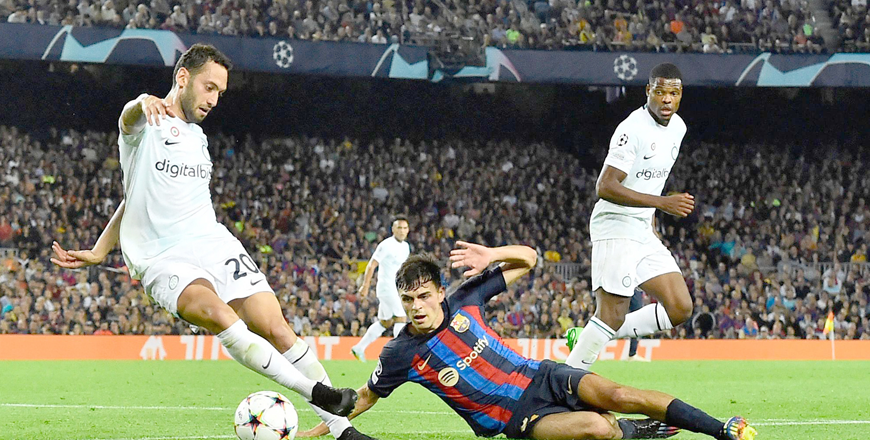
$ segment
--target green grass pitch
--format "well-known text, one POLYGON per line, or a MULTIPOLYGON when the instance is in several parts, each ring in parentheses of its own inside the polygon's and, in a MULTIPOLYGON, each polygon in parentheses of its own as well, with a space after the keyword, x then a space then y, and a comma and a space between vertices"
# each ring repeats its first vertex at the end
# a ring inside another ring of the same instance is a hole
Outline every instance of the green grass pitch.
MULTIPOLYGON (((298 396, 231 361, 128 362, 104 361, 75 362, 0 362, 0 440, 38 439, 59 440, 97 440, 233 439, 232 417, 235 407, 249 392, 275 389, 291 398, 299 410, 302 430, 312 426, 317 418, 298 396)), ((759 430, 762 440, 870 440, 870 362, 655 362, 648 364, 609 361, 596 363, 595 372, 622 383, 671 393, 721 419, 737 414, 747 417, 759 430)), ((417 385, 408 383, 354 422, 360 430, 383 439, 421 439, 462 440, 475 438, 463 420, 438 399, 417 385)), ((324 363, 335 385, 359 388, 375 368, 375 362, 332 361, 324 363)), ((709 437, 683 432, 674 438, 689 440, 709 437)))

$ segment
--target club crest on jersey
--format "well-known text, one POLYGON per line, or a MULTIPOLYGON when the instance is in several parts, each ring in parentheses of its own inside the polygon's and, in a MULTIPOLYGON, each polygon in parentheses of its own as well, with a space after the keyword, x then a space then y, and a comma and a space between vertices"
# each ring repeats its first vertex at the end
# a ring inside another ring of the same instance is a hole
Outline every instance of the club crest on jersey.
POLYGON ((459 373, 455 368, 449 367, 440 371, 438 375, 438 379, 441 384, 448 387, 453 387, 458 383, 459 379, 459 373))
POLYGON ((470 320, 463 315, 457 314, 453 319, 450 325, 457 333, 462 333, 468 330, 470 326, 470 320))
POLYGON ((170 128, 170 134, 175 137, 178 137, 180 134, 180 132, 178 128, 174 126, 170 128))

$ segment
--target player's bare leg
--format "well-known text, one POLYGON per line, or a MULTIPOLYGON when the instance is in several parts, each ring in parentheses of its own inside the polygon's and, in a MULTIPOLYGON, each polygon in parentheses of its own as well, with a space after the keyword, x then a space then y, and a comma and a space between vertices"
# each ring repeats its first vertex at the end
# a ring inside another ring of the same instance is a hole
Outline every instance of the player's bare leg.
POLYGON ((693 304, 685 280, 681 274, 677 272, 670 272, 672 273, 663 274, 646 281, 639 286, 643 290, 657 299, 664 307, 671 322, 675 326, 687 321, 691 317, 693 310, 693 304))
POLYGON ((622 439, 622 431, 619 427, 615 417, 610 414, 602 414, 586 411, 568 412, 546 415, 537 422, 531 430, 530 437, 536 440, 599 440, 622 439))
POLYGON ((283 316, 277 298, 270 292, 261 292, 248 297, 230 301, 229 304, 252 331, 266 339, 279 351, 283 353, 290 349, 296 342, 298 338, 283 316))
POLYGON ((622 326, 630 305, 631 297, 625 297, 609 293, 600 288, 596 292, 596 308, 595 315, 589 321, 574 343, 574 347, 565 362, 570 366, 588 370, 597 359, 600 352, 607 343, 616 336, 616 330, 622 326))
POLYGON ((580 368, 589 369, 603 347, 610 340, 605 340, 605 335, 612 332, 611 339, 634 338, 645 336, 661 331, 667 331, 689 319, 692 313, 692 301, 682 275, 676 271, 649 279, 639 287, 657 299, 658 303, 650 304, 634 312, 627 313, 631 299, 610 294, 599 288, 596 292, 597 304, 596 315, 583 330, 572 345, 576 347, 571 353, 566 361, 569 365, 580 368))
MULTIPOLYGON (((331 382, 324 368, 317 358, 315 351, 311 349, 305 341, 298 337, 284 318, 278 300, 272 292, 260 292, 249 297, 233 300, 229 304, 252 331, 266 339, 278 352, 307 378, 331 387, 331 382)), ((338 417, 310 402, 310 406, 326 424, 335 438, 354 438, 357 433, 345 417, 338 417)), ((353 390, 342 390, 342 394, 347 394, 346 399, 355 401, 355 396, 347 392, 353 390)))
POLYGON ((184 320, 215 333, 221 343, 236 361, 257 372, 300 394, 307 399, 321 403, 332 411, 344 414, 349 413, 353 407, 353 401, 348 405, 341 406, 342 395, 337 390, 321 385, 306 377, 287 360, 266 340, 249 330, 236 312, 219 298, 210 282, 203 279, 197 279, 184 288, 177 301, 177 313, 184 320))
POLYGON ((661 331, 667 331, 689 319, 692 315, 693 305, 685 281, 680 273, 672 272, 657 276, 643 283, 639 287, 659 301, 658 303, 650 304, 625 316, 623 326, 617 329, 616 339, 631 337, 645 336, 661 331))
POLYGON ((740 417, 734 417, 725 423, 721 422, 702 411, 662 392, 651 390, 643 390, 618 384, 595 374, 586 374, 581 379, 576 392, 582 401, 596 408, 627 414, 643 414, 655 420, 666 423, 666 427, 674 427, 708 435, 719 440, 752 440, 756 431, 740 417), (732 422, 741 424, 740 428, 729 432, 729 426, 732 422))

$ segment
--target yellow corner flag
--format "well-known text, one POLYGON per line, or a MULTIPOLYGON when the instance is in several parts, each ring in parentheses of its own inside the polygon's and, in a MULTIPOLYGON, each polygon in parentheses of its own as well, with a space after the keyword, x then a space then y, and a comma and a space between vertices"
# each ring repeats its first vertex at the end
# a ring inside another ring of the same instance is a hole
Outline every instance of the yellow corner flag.
POLYGON ((830 333, 834 331, 834 315, 833 311, 830 311, 825 322, 824 328, 823 330, 823 334, 827 336, 829 332, 830 333))

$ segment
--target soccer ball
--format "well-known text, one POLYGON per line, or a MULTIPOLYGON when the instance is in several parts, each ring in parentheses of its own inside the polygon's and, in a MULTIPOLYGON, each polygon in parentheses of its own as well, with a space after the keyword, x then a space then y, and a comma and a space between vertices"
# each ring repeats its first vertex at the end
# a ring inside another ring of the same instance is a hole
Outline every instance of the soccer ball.
POLYGON ((288 42, 284 41, 280 41, 273 46, 273 60, 275 61, 276 65, 282 68, 288 68, 292 63, 294 59, 294 52, 292 46, 288 42))
POLYGON ((618 78, 624 81, 631 81, 638 73, 638 69, 637 62, 635 58, 626 54, 622 54, 614 60, 614 72, 618 78))
POLYGON ((298 430, 298 415, 293 405, 285 396, 273 391, 261 391, 249 395, 239 404, 234 417, 235 432, 240 440, 293 440, 298 430))

